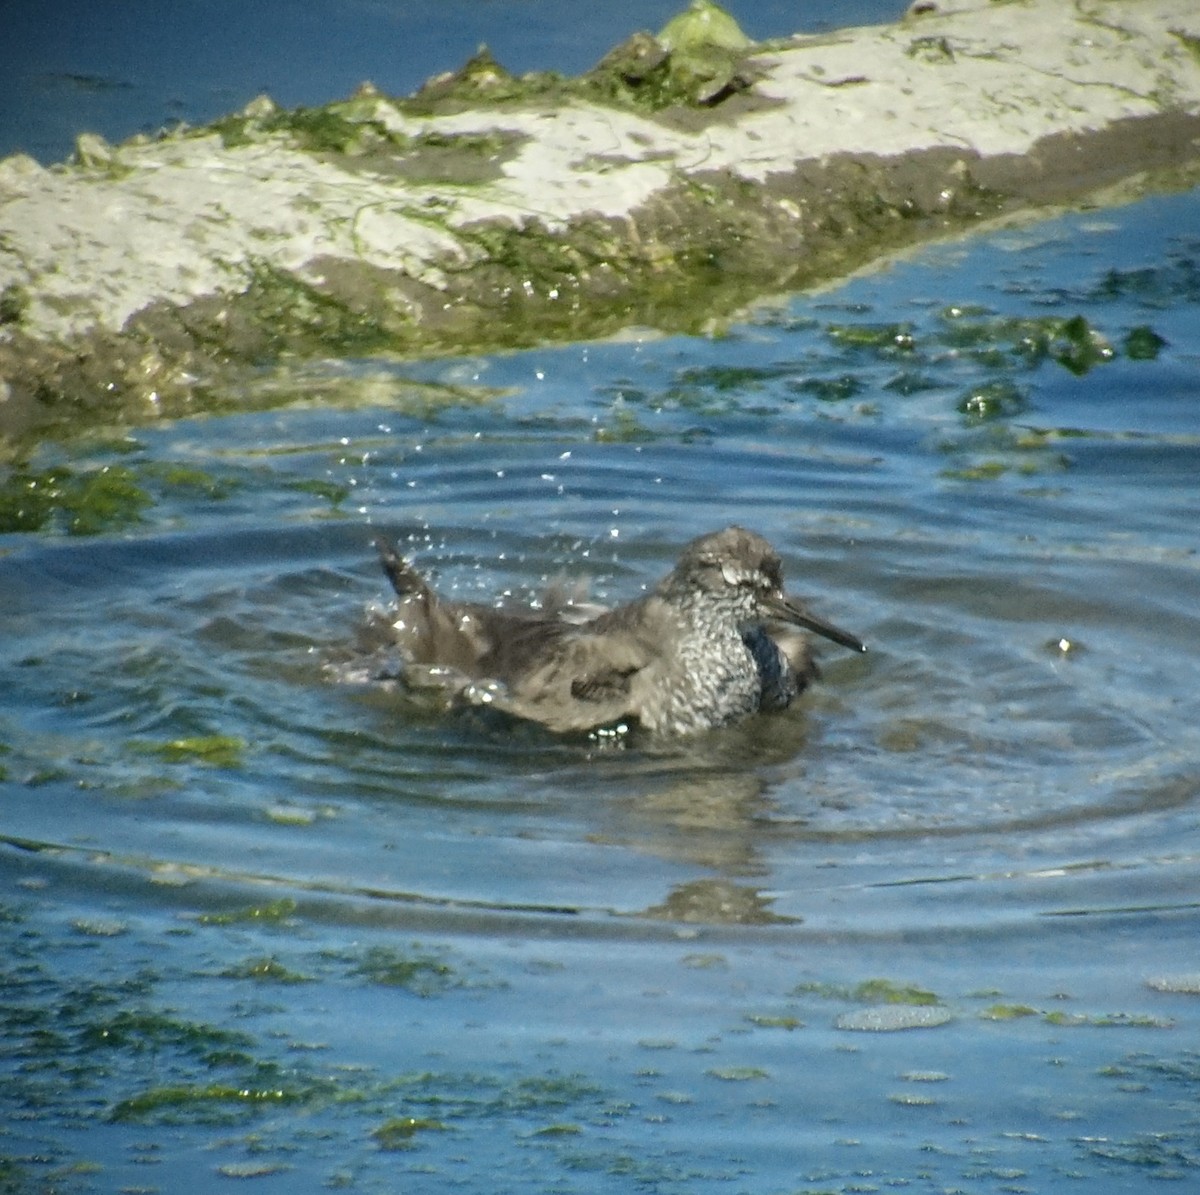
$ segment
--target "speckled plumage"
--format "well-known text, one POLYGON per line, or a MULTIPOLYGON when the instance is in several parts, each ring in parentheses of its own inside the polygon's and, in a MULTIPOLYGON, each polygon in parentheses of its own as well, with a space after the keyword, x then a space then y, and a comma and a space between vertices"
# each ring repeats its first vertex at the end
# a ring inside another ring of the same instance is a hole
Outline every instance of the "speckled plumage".
POLYGON ((780 559, 765 539, 737 526, 697 538, 686 546, 676 567, 646 596, 581 622, 571 622, 558 611, 514 611, 441 599, 387 541, 377 541, 382 562, 399 598, 390 628, 408 667, 466 702, 486 704, 561 732, 581 732, 623 724, 659 735, 682 736, 729 723, 761 710, 785 708, 816 674, 807 639, 793 628, 803 626, 857 651, 866 650, 857 638, 813 616, 783 593, 780 559))

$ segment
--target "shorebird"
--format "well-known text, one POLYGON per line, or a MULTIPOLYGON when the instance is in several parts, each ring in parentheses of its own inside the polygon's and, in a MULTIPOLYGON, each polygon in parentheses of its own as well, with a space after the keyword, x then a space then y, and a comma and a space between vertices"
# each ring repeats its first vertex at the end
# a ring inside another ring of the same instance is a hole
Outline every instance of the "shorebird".
POLYGON ((462 703, 490 706, 560 733, 637 730, 664 736, 684 736, 720 726, 764 710, 784 709, 818 674, 803 627, 857 652, 867 650, 858 638, 811 613, 784 592, 780 558, 765 538, 733 525, 695 539, 685 547, 674 569, 647 594, 625 605, 574 621, 567 606, 517 611, 442 598, 386 538, 376 539, 381 561, 397 597, 389 632, 409 668, 462 703))

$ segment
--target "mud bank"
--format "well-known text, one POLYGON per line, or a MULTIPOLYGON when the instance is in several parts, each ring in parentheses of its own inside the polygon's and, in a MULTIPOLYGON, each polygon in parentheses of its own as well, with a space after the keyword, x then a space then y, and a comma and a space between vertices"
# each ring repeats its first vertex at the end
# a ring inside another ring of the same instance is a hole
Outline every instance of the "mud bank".
POLYGON ((1200 12, 1192 0, 917 4, 896 24, 753 45, 720 10, 702 0, 656 35, 637 34, 577 80, 544 73, 514 78, 484 53, 403 100, 363 87, 348 101, 284 112, 265 98, 210 126, 112 146, 84 135, 71 162, 47 169, 20 155, 0 162, 0 442, 20 439, 97 416, 110 423, 229 406, 281 361, 318 356, 431 355, 600 336, 631 325, 694 330, 764 293, 829 281, 887 252, 1010 212, 1195 181, 1200 161, 1200 12))

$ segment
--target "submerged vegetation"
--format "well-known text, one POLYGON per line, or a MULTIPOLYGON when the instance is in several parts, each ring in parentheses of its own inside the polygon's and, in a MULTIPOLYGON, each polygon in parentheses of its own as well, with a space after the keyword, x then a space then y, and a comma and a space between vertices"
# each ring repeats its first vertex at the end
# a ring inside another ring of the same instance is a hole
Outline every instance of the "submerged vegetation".
POLYGON ((815 995, 824 999, 866 1004, 881 1004, 919 1006, 935 1006, 942 1003, 941 999, 933 992, 912 984, 902 984, 886 978, 874 978, 849 986, 819 982, 806 982, 799 985, 793 991, 794 995, 815 995))
MULTIPOLYGON (((604 1107, 610 1120, 620 1114, 599 1086, 573 1074, 416 1069, 397 1073, 376 1065, 352 1065, 324 1056, 323 1047, 298 1043, 274 1009, 241 1001, 246 982, 331 984, 358 975, 356 965, 336 951, 308 950, 305 975, 276 956, 252 958, 216 973, 189 975, 162 952, 162 939, 147 942, 137 931, 125 937, 126 950, 162 961, 122 976, 121 958, 94 954, 89 975, 77 975, 70 947, 48 944, 21 909, 0 907, 0 938, 6 962, 0 974, 0 1054, 7 1076, 0 1098, 0 1117, 8 1127, 0 1154, 0 1190, 42 1189, 71 1154, 54 1138, 86 1126, 93 1156, 118 1157, 95 1143, 122 1126, 140 1126, 148 1132, 167 1127, 226 1152, 240 1140, 249 1147, 246 1159, 222 1164, 226 1174, 265 1173, 304 1154, 308 1168, 325 1152, 313 1140, 339 1139, 338 1161, 378 1151, 412 1150, 431 1134, 479 1127, 529 1138, 565 1115, 591 1119, 604 1107), (41 1142, 42 1148, 13 1156, 16 1140, 41 1142), (186 999, 198 983, 205 994, 198 999, 186 999)), ((242 935, 255 924, 293 913, 295 902, 285 898, 266 906, 200 919, 206 935, 242 935)), ((452 968, 427 953, 409 956, 440 987, 452 968)), ((394 971, 401 955, 381 946, 365 955, 368 964, 394 971)), ((159 1153, 166 1139, 154 1135, 144 1148, 159 1153)), ((75 1174, 85 1176, 89 1164, 85 1153, 75 1174)))
POLYGON ((70 535, 91 535, 137 523, 154 500, 130 470, 118 465, 104 465, 94 470, 81 473, 65 465, 41 470, 14 469, 0 480, 0 533, 38 531, 56 522, 70 535))
POLYGON ((153 756, 172 764, 198 763, 214 767, 231 769, 241 767, 246 743, 236 736, 210 735, 174 739, 161 742, 135 740, 130 745, 135 752, 153 756))
MULTIPOLYGON (((1044 426, 1038 418, 1036 371, 1058 367, 1083 380, 1114 361, 1153 362, 1168 345, 1151 324, 1106 329, 1097 314, 1009 316, 986 308, 950 305, 919 322, 832 321, 812 326, 828 347, 805 361, 684 367, 659 389, 631 385, 601 386, 594 393, 603 413, 589 433, 600 442, 647 442, 670 435, 690 442, 712 434, 705 421, 738 414, 766 416, 796 402, 812 401, 842 417, 871 418, 884 407, 943 390, 946 414, 957 413, 957 425, 944 421, 938 446, 942 476, 949 481, 974 482, 1061 472, 1071 464, 1065 448, 1088 433, 1070 427, 1044 426), (957 382, 964 364, 971 366, 969 387, 957 382)), ((97 440, 90 455, 76 451, 69 463, 19 463, 0 473, 0 534, 44 531, 80 537, 161 524, 179 502, 221 503, 268 489, 310 514, 313 499, 324 517, 347 518, 353 488, 335 474, 291 476, 254 462, 207 465, 155 460, 140 441, 128 436, 97 440)), ((268 270, 259 302, 281 343, 337 334, 342 352, 377 344, 377 330, 365 316, 339 315, 322 331, 326 300, 268 270)), ((483 387, 415 385, 402 380, 343 382, 332 376, 320 385, 322 398, 355 406, 374 401, 416 418, 494 401, 495 394, 483 387)), ((579 275, 601 266, 583 244, 543 243, 530 290, 543 292, 568 269, 579 275)), ((492 229, 479 232, 480 248, 501 272, 521 253, 522 233, 492 229)), ((308 396, 274 379, 253 402, 262 408, 308 396)), ((204 753, 161 746, 165 758, 204 753)), ((499 305, 531 302, 514 296, 499 305)))
POLYGON ((441 954, 433 953, 416 946, 410 952, 391 947, 377 946, 368 950, 354 966, 354 973, 375 984, 403 989, 415 995, 429 997, 466 985, 467 981, 441 954))

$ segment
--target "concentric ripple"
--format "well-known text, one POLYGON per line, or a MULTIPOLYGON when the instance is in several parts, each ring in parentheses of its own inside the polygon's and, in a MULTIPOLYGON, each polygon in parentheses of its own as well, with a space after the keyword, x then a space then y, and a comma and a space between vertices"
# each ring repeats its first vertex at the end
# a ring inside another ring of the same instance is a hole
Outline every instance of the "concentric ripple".
POLYGON ((21 1081, 6 1099, 23 1110, 47 1106, 39 1068, 84 1063, 89 1040, 129 1047, 63 1115, 59 1141, 100 1112, 129 1152, 153 1129, 249 1123, 275 1100, 306 1107, 334 1148, 297 1144, 292 1118, 254 1120, 279 1150, 275 1171, 248 1148, 220 1173, 282 1184, 298 1150, 335 1186, 361 1175, 390 1190, 377 1155, 395 1153, 449 1181, 464 1157, 479 1161, 464 1189, 485 1190, 495 1126, 513 1174, 604 1176, 655 1190, 859 1189, 867 1152, 894 1178, 952 1187, 988 1174, 1032 1174, 1046 1191, 1067 1174, 1186 1173, 1200 1165, 1171 1084, 1196 1084, 1187 1052, 1158 1059, 1147 1042, 1191 1006, 1179 942, 1193 941, 1200 863, 1200 559, 1196 552, 1196 254, 1184 197, 1140 203, 1103 223, 1079 216, 935 250, 823 297, 782 300, 715 339, 636 339, 445 363, 344 362, 294 375, 295 405, 281 407, 278 380, 242 414, 150 428, 39 454, 4 479, 0 511, 0 783, 13 965, 7 980, 21 1081), (676 744, 569 741, 478 713, 447 715, 385 685, 348 683, 357 627, 387 592, 370 541, 386 530, 448 594, 521 604, 565 575, 605 604, 633 599, 671 566, 681 543, 732 521, 757 529, 780 549, 792 591, 869 643, 865 656, 823 649, 824 679, 791 710, 676 744), (839 1034, 891 1041, 901 1030, 942 1036, 930 1051, 860 1047, 895 1083, 882 1095, 839 1034), (1061 1102, 1030 1075, 1065 1050, 1080 1108, 1061 1102), (295 1057, 325 1042, 344 1066, 400 1068, 348 1088, 345 1071, 295 1057), (1060 1043, 1061 1033, 1135 1033, 1140 1054, 1060 1043), (807 1120, 804 1166, 785 1109, 808 1106, 817 1085, 827 1117, 807 1120), (80 941, 107 966, 100 995, 78 974, 80 941), (1009 1073, 1009 1103, 953 1075, 1009 1073), (976 1118, 999 1127, 985 1167, 966 1128, 976 1118), (380 988, 435 1011, 378 1010, 380 988), (228 1002, 220 1028, 200 1023, 212 991, 228 1002), (247 984, 268 984, 272 1001, 242 999, 247 984), (1130 1080, 1093 1091, 1106 1066, 1130 1080), (1035 1160, 1030 1133, 1055 1142, 1035 1160))

